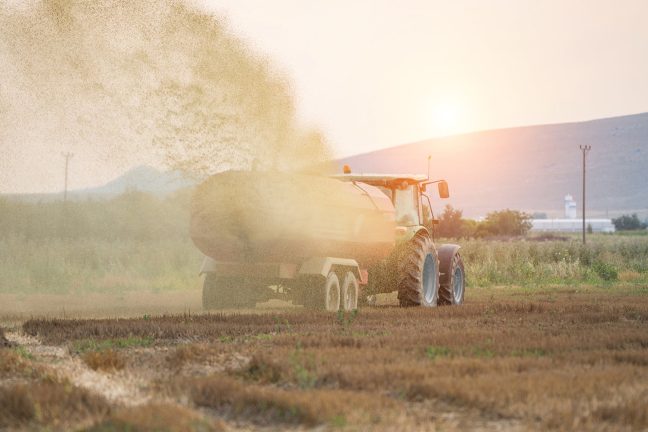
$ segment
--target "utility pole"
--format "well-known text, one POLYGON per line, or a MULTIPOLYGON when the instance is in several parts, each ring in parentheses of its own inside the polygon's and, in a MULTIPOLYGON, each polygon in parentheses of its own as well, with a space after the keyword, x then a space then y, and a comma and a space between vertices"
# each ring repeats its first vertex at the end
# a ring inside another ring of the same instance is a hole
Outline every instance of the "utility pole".
POLYGON ((584 245, 586 242, 586 155, 591 149, 591 145, 579 145, 582 152, 582 241, 584 245))
POLYGON ((73 156, 73 154, 69 152, 64 152, 60 154, 65 158, 65 173, 64 194, 64 202, 68 201, 67 200, 68 180, 68 175, 69 161, 73 156))

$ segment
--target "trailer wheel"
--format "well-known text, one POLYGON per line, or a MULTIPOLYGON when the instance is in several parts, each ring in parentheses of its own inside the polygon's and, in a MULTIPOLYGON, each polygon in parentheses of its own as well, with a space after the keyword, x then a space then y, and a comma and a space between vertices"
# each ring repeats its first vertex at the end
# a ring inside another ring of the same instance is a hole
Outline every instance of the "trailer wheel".
POLYGON ((212 273, 206 273, 203 286, 202 302, 204 310, 215 309, 242 308, 254 308, 257 300, 254 287, 241 278, 225 277, 219 277, 212 273))
POLYGON ((354 310, 358 308, 358 299, 359 285, 357 280, 353 272, 349 271, 345 275, 341 290, 341 300, 342 306, 344 311, 350 311, 354 310))
POLYGON ((340 309, 341 290, 338 277, 335 272, 331 271, 323 282, 320 276, 311 281, 304 294, 303 303, 306 308, 313 309, 324 310, 330 312, 336 312, 340 309))
POLYGON ((425 235, 416 235, 407 245, 399 265, 398 294, 399 303, 403 307, 417 306, 432 307, 437 306, 439 291, 439 262, 437 252, 429 236, 425 235))
POLYGON ((463 303, 465 291, 465 273, 463 261, 459 253, 455 253, 452 258, 448 269, 446 269, 448 275, 445 279, 444 283, 440 285, 439 294, 439 304, 444 305, 459 305, 463 303))

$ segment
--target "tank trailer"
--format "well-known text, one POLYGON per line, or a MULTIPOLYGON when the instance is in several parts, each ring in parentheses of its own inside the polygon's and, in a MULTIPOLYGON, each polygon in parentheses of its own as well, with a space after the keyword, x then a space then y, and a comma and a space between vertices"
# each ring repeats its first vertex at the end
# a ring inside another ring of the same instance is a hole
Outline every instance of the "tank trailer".
POLYGON ((327 177, 296 174, 230 171, 214 175, 198 186, 192 200, 191 236, 196 245, 206 256, 199 272, 204 275, 202 306, 206 309, 251 308, 258 302, 281 298, 309 308, 330 311, 357 309, 360 304, 373 302, 376 294, 397 291, 400 305, 404 307, 417 306, 458 305, 463 303, 465 290, 465 272, 458 245, 446 244, 435 247, 434 228, 438 221, 434 219, 428 191, 434 183, 441 199, 450 197, 446 180, 433 181, 422 175, 353 174, 345 165, 344 174, 327 177))

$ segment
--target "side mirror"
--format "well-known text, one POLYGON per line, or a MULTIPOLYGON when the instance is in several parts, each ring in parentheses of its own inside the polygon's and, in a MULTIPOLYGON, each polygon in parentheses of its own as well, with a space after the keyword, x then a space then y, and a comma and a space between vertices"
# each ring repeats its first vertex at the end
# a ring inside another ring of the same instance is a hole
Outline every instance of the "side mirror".
POLYGON ((445 180, 438 182, 438 192, 441 199, 449 198, 450 194, 449 195, 449 190, 447 182, 445 180))

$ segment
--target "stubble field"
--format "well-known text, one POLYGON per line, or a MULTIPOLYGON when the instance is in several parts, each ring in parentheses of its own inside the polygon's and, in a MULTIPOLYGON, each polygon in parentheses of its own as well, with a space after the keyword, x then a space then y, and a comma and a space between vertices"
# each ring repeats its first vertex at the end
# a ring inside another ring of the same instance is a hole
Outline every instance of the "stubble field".
POLYGON ((187 234, 187 192, 161 200, 136 191, 105 202, 34 203, 0 200, 0 357, 0 429, 21 430, 329 430, 648 430, 648 235, 591 235, 586 247, 577 238, 459 239, 467 273, 466 304, 460 307, 400 309, 394 296, 381 297, 378 307, 365 307, 355 314, 334 315, 315 313, 277 301, 260 304, 253 310, 203 314, 198 273, 201 257, 187 234))
POLYGON ((429 309, 400 309, 390 297, 381 298, 381 305, 346 314, 313 313, 274 304, 254 310, 213 314, 137 315, 120 319, 4 318, 4 333, 11 347, 0 349, 0 428, 18 429, 165 430, 302 430, 306 429, 381 430, 643 430, 648 428, 648 303, 645 286, 618 284, 613 286, 547 287, 540 289, 501 287, 471 288, 464 306, 429 309))

